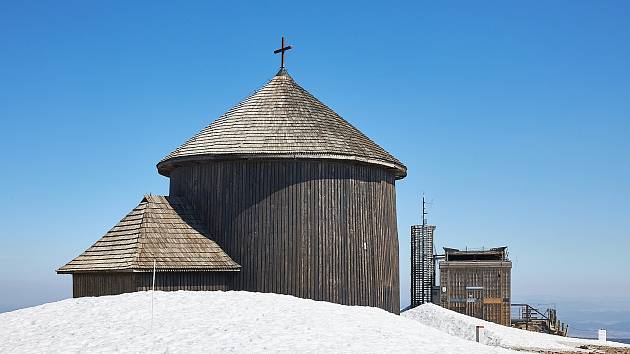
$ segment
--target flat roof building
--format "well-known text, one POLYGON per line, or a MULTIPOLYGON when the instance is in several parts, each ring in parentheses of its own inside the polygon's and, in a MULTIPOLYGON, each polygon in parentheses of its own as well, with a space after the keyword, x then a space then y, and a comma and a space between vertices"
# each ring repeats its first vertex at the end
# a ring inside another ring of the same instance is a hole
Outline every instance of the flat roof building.
POLYGON ((466 315, 475 317, 510 327, 511 282, 511 272, 512 264, 507 255, 507 246, 485 250, 461 250, 450 248, 445 248, 444 260, 439 262, 440 278, 440 302, 441 306, 466 315))

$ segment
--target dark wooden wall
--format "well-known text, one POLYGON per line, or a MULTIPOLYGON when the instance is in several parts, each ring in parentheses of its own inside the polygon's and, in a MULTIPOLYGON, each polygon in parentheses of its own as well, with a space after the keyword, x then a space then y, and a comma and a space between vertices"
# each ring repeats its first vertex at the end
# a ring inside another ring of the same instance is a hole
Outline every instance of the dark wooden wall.
MULTIPOLYGON (((230 290, 234 272, 156 272, 155 290, 170 291, 184 290, 197 291, 230 290)), ((136 273, 137 290, 151 290, 152 286, 152 273, 146 273, 136 273)))
MULTIPOLYGON (((73 297, 113 295, 137 291, 152 290, 152 272, 91 272, 89 273, 73 273, 73 297)), ((184 272, 168 271, 170 272, 157 272, 156 277, 155 290, 165 291, 188 290, 230 290, 232 282, 235 272, 198 272, 194 271, 184 272)))
POLYGON ((351 305, 364 305, 378 307, 394 313, 399 313, 399 267, 394 174, 379 166, 320 160, 237 160, 233 161, 218 161, 180 166, 171 173, 170 195, 185 198, 192 204, 208 227, 211 235, 242 268, 234 280, 234 289, 288 294, 300 297, 351 305))
POLYGON ((133 273, 121 272, 112 273, 94 272, 89 273, 75 273, 72 275, 73 281, 73 297, 97 296, 108 295, 114 295, 136 291, 135 281, 133 273))

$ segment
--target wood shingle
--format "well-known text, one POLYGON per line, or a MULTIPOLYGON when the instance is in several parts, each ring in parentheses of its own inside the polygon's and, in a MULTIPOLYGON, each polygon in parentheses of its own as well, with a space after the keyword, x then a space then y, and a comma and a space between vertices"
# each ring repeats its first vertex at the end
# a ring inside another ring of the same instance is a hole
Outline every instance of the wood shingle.
POLYGON ((206 228, 201 222, 193 210, 180 198, 148 195, 128 214, 115 226, 93 245, 76 258, 57 270, 58 273, 68 273, 102 271, 152 271, 154 259, 157 271, 240 271, 240 266, 227 255, 209 236, 206 228))
POLYGON ((230 159, 285 159, 320 159, 347 160, 383 166, 394 171, 397 178, 406 177, 406 167, 394 157, 296 83, 285 70, 281 69, 269 82, 252 95, 234 107, 163 159, 157 166, 160 174, 168 176, 176 166, 195 161, 230 159))

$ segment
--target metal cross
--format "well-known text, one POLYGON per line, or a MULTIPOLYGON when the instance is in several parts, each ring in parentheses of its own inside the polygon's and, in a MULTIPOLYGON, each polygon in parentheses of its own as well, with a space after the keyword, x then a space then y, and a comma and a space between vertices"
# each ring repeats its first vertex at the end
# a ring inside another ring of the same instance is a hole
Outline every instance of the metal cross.
POLYGON ((276 50, 274 50, 274 54, 281 53, 281 68, 284 68, 284 57, 285 53, 284 52, 290 49, 292 49, 292 47, 291 45, 285 46, 284 36, 282 36, 281 48, 276 50))

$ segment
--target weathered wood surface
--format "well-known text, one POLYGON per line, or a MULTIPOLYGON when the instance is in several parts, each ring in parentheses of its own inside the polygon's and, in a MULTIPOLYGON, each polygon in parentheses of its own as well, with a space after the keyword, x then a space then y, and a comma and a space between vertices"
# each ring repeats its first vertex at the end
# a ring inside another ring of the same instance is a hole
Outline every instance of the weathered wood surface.
POLYGON ((379 307, 395 313, 399 313, 399 284, 398 245, 395 200, 395 177, 392 171, 380 166, 310 159, 312 160, 250 160, 218 161, 180 166, 171 172, 170 195, 187 199, 217 242, 243 268, 234 278, 234 289, 278 293, 351 305, 363 305, 379 307))
POLYGON ((76 273, 72 274, 73 282, 73 297, 95 296, 110 295, 114 295, 136 291, 135 281, 133 273, 129 272, 124 273, 120 272, 112 273, 96 272, 90 273, 76 273))
POLYGON ((399 178, 406 177, 406 167, 397 159, 295 82, 285 70, 281 70, 268 83, 224 114, 167 156, 158 165, 158 172, 165 176, 171 176, 171 171, 183 162, 248 158, 263 159, 314 159, 345 160, 349 163, 357 161, 373 164, 389 169, 399 178))
MULTIPOLYGON (((73 297, 113 295, 137 291, 152 290, 153 272, 100 272, 73 273, 73 297)), ((217 290, 230 290, 235 272, 183 271, 185 272, 167 271, 167 272, 156 272, 155 290, 166 291, 188 290, 195 291, 204 290, 208 291, 217 290)))
MULTIPOLYGON (((163 291, 174 291, 181 290, 196 291, 231 290, 231 286, 234 272, 156 272, 155 289, 163 291)), ((152 286, 152 278, 153 274, 149 272, 143 272, 141 273, 134 273, 137 289, 138 291, 151 290, 152 286)))
POLYGON ((102 271, 104 272, 149 270, 153 268, 154 262, 158 270, 177 270, 238 271, 240 267, 213 241, 208 236, 208 232, 193 210, 183 201, 173 197, 146 195, 137 207, 136 207, 105 235, 83 253, 59 269, 59 273, 102 271))
POLYGON ((441 292, 441 303, 443 307, 471 316, 508 326, 511 326, 511 261, 443 261, 439 263, 440 271, 440 281, 441 287, 446 288, 446 292, 441 292))

